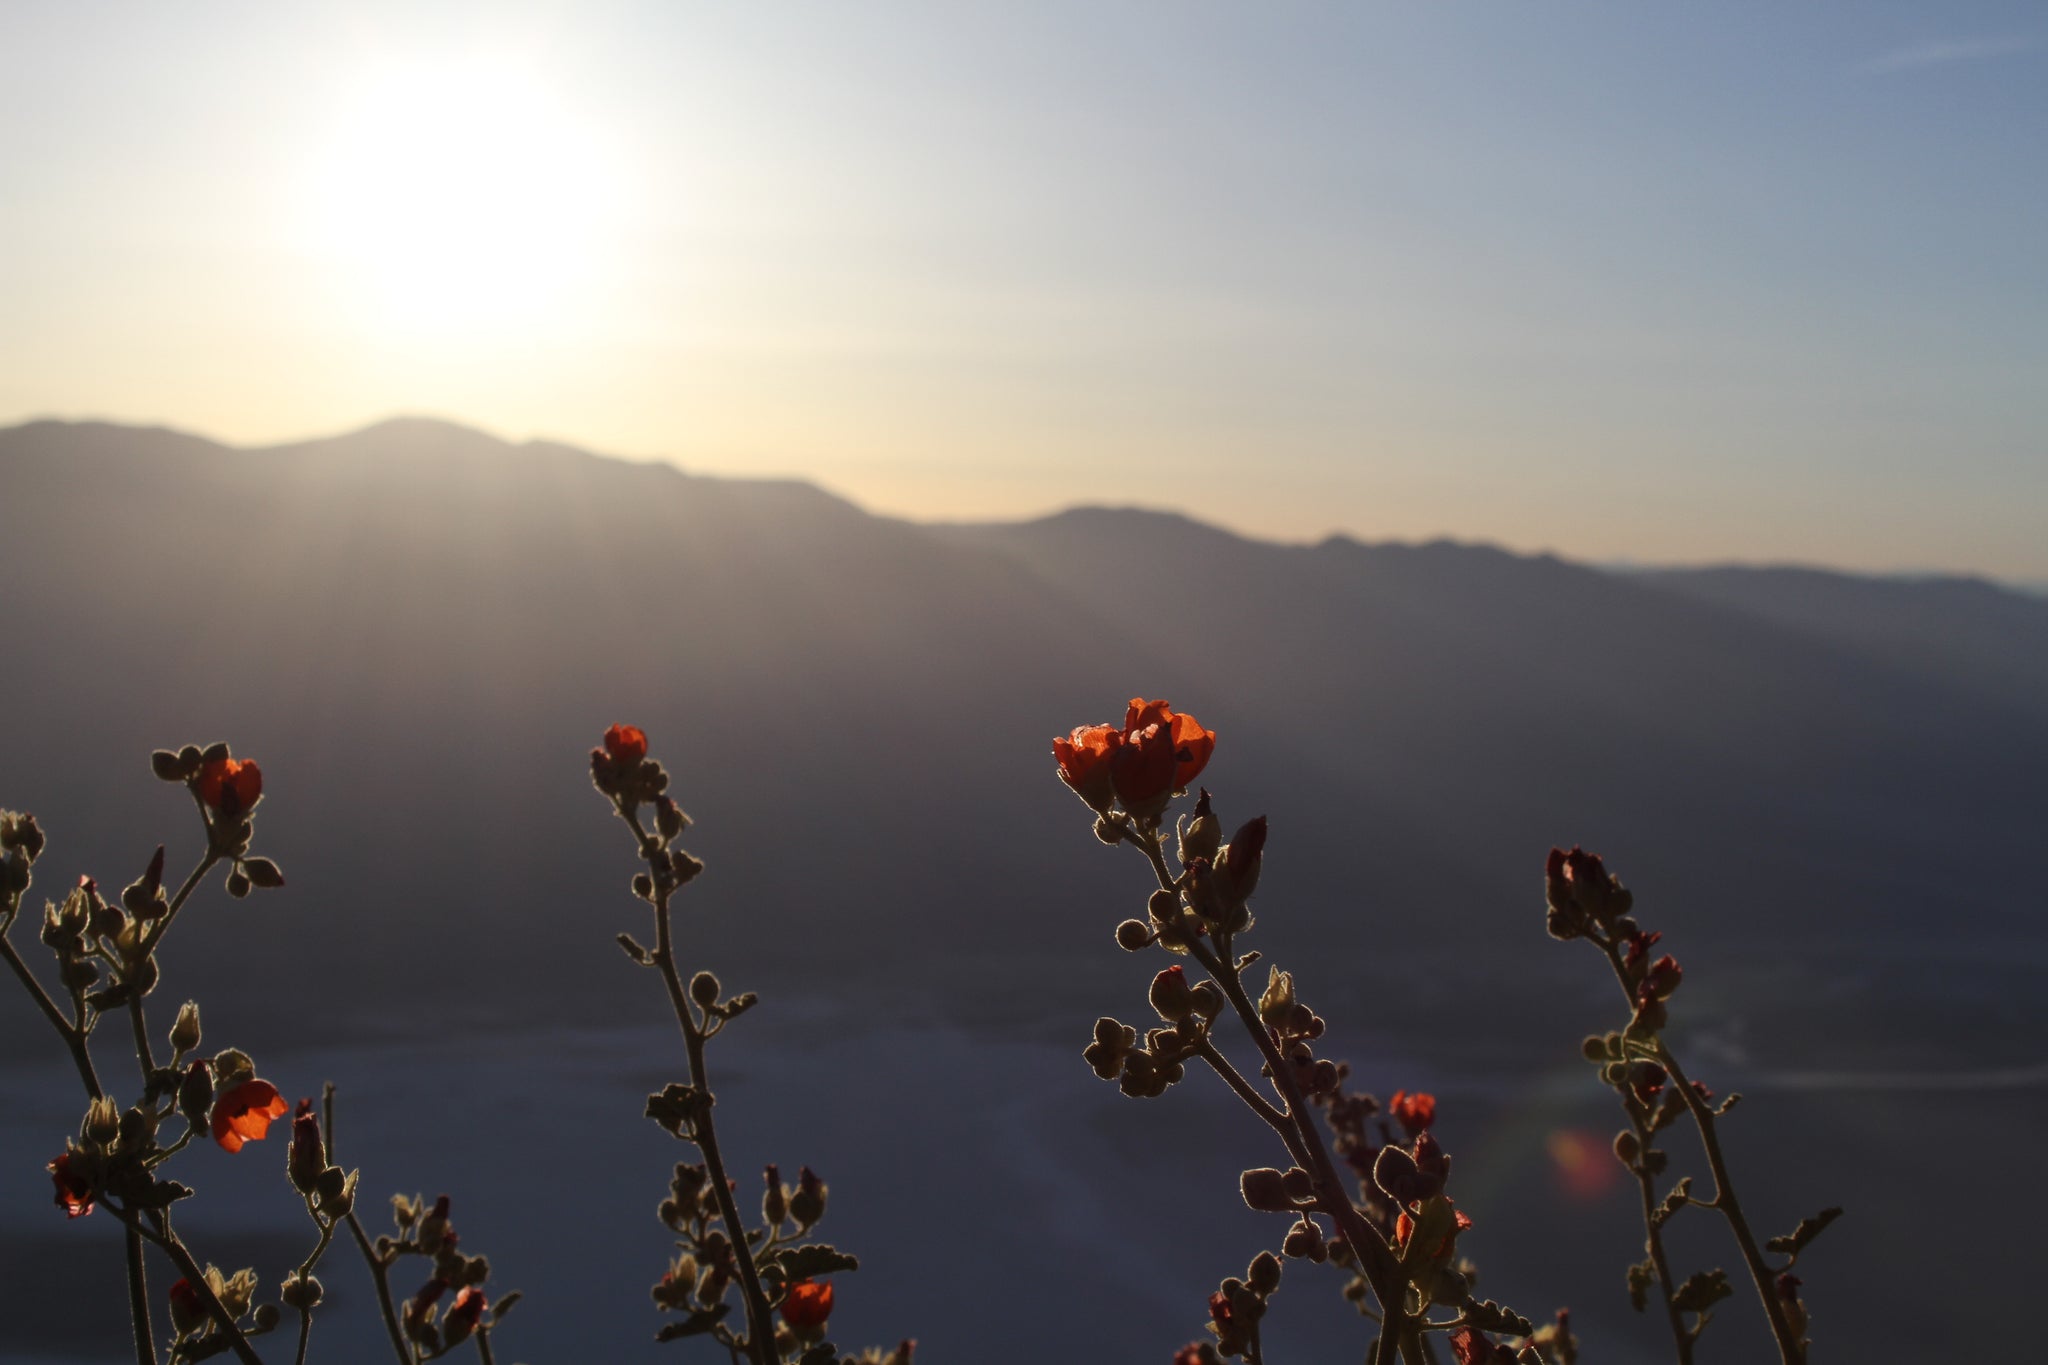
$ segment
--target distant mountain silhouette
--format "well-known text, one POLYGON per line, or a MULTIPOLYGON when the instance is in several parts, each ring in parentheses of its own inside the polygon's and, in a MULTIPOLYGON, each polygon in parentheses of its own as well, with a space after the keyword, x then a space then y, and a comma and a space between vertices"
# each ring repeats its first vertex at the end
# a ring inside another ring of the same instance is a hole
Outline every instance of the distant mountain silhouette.
MULTIPOLYGON (((1857 1017, 1879 1040, 1935 1049, 1952 1018, 2035 1007, 2024 974, 2046 945, 2040 888, 2048 881, 2048 603, 1983 584, 1737 572, 1619 574, 1472 545, 1265 544, 1156 511, 1084 509, 1025 524, 926 526, 874 517, 805 483, 714 479, 410 419, 326 440, 246 451, 163 430, 40 422, 0 432, 0 714, 8 717, 0 802, 41 813, 55 839, 44 887, 83 870, 126 881, 161 836, 192 856, 190 810, 143 763, 152 746, 227 737, 270 778, 259 844, 286 867, 286 891, 198 909, 173 943, 171 970, 206 984, 209 1031, 243 1017, 307 1036, 535 1019, 645 1017, 611 935, 641 927, 624 839, 583 779, 584 750, 613 719, 642 723, 673 770, 711 874, 690 890, 684 930, 735 987, 858 991, 880 1012, 939 1010, 1004 1026, 1068 1014, 1077 1047, 1090 1013, 1129 1007, 1148 964, 1115 952, 1109 932, 1144 892, 1133 858, 1098 846, 1048 760, 1054 732, 1114 716, 1133 692, 1170 697, 1222 733, 1208 780, 1227 819, 1274 817, 1259 939, 1358 1033, 1451 1034, 1514 1010, 1570 1027, 1606 1005, 1589 963, 1541 938, 1540 859, 1552 841, 1603 849, 1696 972, 1703 1009, 1857 1017)), ((1530 1028, 1527 1043, 1569 1053, 1577 1035, 1530 1028)))

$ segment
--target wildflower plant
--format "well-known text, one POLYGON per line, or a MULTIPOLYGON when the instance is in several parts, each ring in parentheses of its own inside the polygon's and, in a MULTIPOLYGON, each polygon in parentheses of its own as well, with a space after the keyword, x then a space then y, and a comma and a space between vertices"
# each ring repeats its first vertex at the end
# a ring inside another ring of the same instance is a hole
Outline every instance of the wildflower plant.
MULTIPOLYGON (((1101 1017, 1083 1056, 1095 1073, 1135 1098, 1160 1097, 1195 1065, 1212 1071, 1275 1135, 1288 1164, 1243 1171, 1239 1194, 1250 1208, 1289 1219, 1277 1250, 1260 1251, 1242 1276, 1227 1277, 1207 1299, 1209 1340, 1189 1342, 1174 1357, 1174 1365, 1212 1365, 1225 1358, 1263 1365, 1262 1323, 1289 1261, 1330 1264, 1345 1273, 1344 1294, 1378 1329, 1365 1357, 1370 1365, 1419 1365, 1436 1359, 1430 1338, 1444 1333, 1459 1365, 1573 1365, 1579 1353, 1567 1310, 1543 1325, 1474 1292, 1476 1267, 1459 1245, 1474 1224, 1449 1193, 1453 1158, 1434 1134, 1438 1105, 1431 1094, 1400 1091, 1385 1105, 1348 1087, 1349 1067, 1327 1054, 1326 1023, 1302 996, 1292 973, 1270 963, 1256 996, 1249 982, 1260 952, 1243 948, 1268 841, 1265 817, 1245 821, 1226 839, 1209 790, 1200 788, 1191 811, 1168 818, 1215 753, 1216 734, 1165 701, 1133 698, 1121 724, 1085 725, 1052 742, 1059 777, 1091 810, 1099 842, 1136 849, 1151 875, 1144 916, 1117 924, 1114 940, 1126 952, 1161 950, 1177 959, 1154 976, 1146 1000, 1160 1022, 1142 1027, 1101 1017), (1228 1020, 1243 1030, 1259 1056, 1257 1081, 1243 1073, 1218 1044, 1228 1020)), ((1605 953, 1634 1010, 1627 1029, 1585 1042, 1584 1052, 1622 1099, 1631 1126, 1616 1138, 1615 1155, 1641 1183, 1649 1257, 1628 1271, 1628 1293, 1642 1311, 1654 1286, 1670 1319, 1679 1365, 1688 1365, 1712 1307, 1734 1292, 1718 1269, 1675 1282, 1662 1246, 1662 1225, 1683 1207, 1699 1206, 1721 1213, 1734 1233, 1785 1365, 1806 1361, 1806 1313, 1790 1266, 1840 1209, 1830 1209, 1758 1249, 1736 1197, 1714 1130, 1737 1097, 1713 1105, 1711 1093, 1686 1079, 1660 1033, 1683 972, 1629 916, 1630 896, 1591 854, 1553 851, 1548 864, 1548 928, 1558 939, 1585 938, 1605 953), (1658 1196, 1667 1155, 1652 1145, 1653 1135, 1688 1115, 1696 1126, 1716 1185, 1711 1199, 1695 1199, 1687 1179, 1658 1196), (1786 1258, 1769 1267, 1764 1250, 1786 1258)))
POLYGON ((137 1365, 191 1362, 224 1355, 261 1365, 255 1342, 282 1327, 285 1309, 297 1315, 290 1358, 303 1365, 323 1287, 315 1272, 345 1226, 369 1263, 399 1365, 422 1365, 468 1339, 491 1365, 490 1330, 519 1296, 507 1295, 492 1309, 482 1294, 489 1263, 455 1253, 444 1199, 437 1208, 443 1227, 432 1285, 458 1285, 456 1302, 434 1323, 399 1322, 388 1285, 389 1268, 403 1253, 426 1250, 419 1237, 370 1241, 355 1211, 360 1172, 342 1169, 333 1159, 333 1088, 326 1086, 318 1113, 309 1097, 292 1104, 244 1051, 231 1047, 203 1056, 200 1005, 188 1000, 177 1010, 160 1055, 149 1017, 149 998, 161 983, 158 951, 210 873, 224 869, 223 890, 238 899, 286 885, 277 863, 251 851, 265 780, 260 766, 218 743, 155 752, 150 764, 157 779, 186 788, 201 820, 205 843, 200 859, 174 891, 166 887, 164 846, 159 844, 140 875, 110 900, 90 876, 45 906, 39 938, 55 959, 56 990, 51 991, 11 938, 48 840, 33 815, 0 811, 0 956, 66 1048, 87 1098, 79 1130, 48 1163, 57 1205, 72 1220, 103 1210, 123 1226, 128 1303, 137 1365), (289 1113, 285 1177, 315 1232, 309 1254, 279 1277, 276 1302, 264 1297, 254 1268, 227 1272, 198 1258, 176 1225, 175 1212, 195 1191, 167 1174, 172 1162, 203 1137, 231 1156, 267 1139, 289 1113), (131 1089, 102 1074, 94 1045, 106 1028, 126 1035, 137 1065, 131 1089), (180 1274, 164 1294, 163 1356, 148 1281, 144 1245, 157 1247, 180 1274))
POLYGON ((1672 1218, 1691 1207, 1720 1215, 1728 1227, 1762 1306, 1783 1365, 1800 1365, 1806 1360, 1808 1315, 1793 1266, 1806 1247, 1843 1212, 1835 1206, 1800 1221, 1793 1232, 1758 1242, 1731 1181, 1717 1126, 1742 1098, 1734 1092, 1718 1102, 1707 1086, 1688 1078, 1664 1036, 1671 1000, 1683 982, 1683 969, 1671 953, 1650 957, 1663 934, 1643 929, 1633 915, 1634 897, 1596 856, 1576 847, 1549 851, 1545 871, 1548 932, 1561 941, 1583 940, 1603 953, 1631 1010, 1625 1028, 1585 1039, 1581 1052, 1619 1099, 1629 1126, 1615 1136, 1614 1155, 1638 1182, 1646 1234, 1645 1259, 1627 1269, 1627 1290, 1636 1309, 1643 1312, 1653 1292, 1670 1326, 1678 1362, 1688 1365, 1715 1306, 1736 1292, 1719 1268, 1675 1279, 1662 1232, 1672 1218), (1692 1195, 1693 1176, 1680 1177, 1660 1197, 1657 1184, 1669 1167, 1668 1151, 1656 1145, 1662 1131, 1688 1121, 1695 1131, 1714 1186, 1708 1199, 1692 1195), (1784 1258, 1771 1266, 1766 1255, 1784 1258))
POLYGON ((685 984, 678 957, 671 901, 704 870, 702 862, 676 844, 691 822, 669 794, 669 774, 649 753, 647 735, 637 726, 614 724, 589 756, 592 782, 631 831, 642 870, 632 875, 631 891, 652 910, 654 946, 649 949, 627 932, 616 937, 630 961, 658 974, 683 1037, 689 1078, 648 1097, 646 1114, 671 1135, 695 1148, 699 1161, 678 1163, 656 1216, 677 1237, 677 1253, 651 1291, 657 1306, 674 1316, 656 1335, 660 1342, 707 1336, 737 1360, 760 1365, 910 1365, 914 1342, 843 1358, 825 1335, 836 1292, 830 1276, 857 1270, 858 1259, 826 1243, 806 1240, 827 1211, 828 1186, 805 1165, 795 1183, 784 1183, 778 1165, 765 1166, 758 1225, 743 1216, 716 1130, 706 1045, 759 1002, 752 991, 729 996, 714 973, 698 969, 685 984))

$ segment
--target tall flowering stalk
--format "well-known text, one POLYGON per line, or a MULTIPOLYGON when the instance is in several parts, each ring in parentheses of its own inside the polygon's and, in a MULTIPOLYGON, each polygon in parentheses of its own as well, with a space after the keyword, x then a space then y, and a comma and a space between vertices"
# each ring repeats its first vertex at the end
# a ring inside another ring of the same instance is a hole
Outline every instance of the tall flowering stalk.
MULTIPOLYGON (((589 756, 592 781, 632 832, 642 869, 631 878, 632 893, 652 908, 654 945, 650 950, 626 932, 617 939, 631 961, 658 973, 683 1036, 689 1079, 648 1097, 646 1115, 698 1151, 699 1163, 678 1163, 657 1217, 677 1236, 678 1253, 651 1291, 659 1308, 677 1315, 656 1333, 661 1342, 705 1336, 754 1365, 838 1365, 842 1358, 824 1336, 836 1293, 828 1276, 857 1269, 857 1259, 827 1244, 802 1241, 825 1215, 828 1187, 806 1166, 794 1184, 785 1184, 776 1165, 765 1167, 760 1226, 751 1228, 739 1207, 715 1126, 706 1045, 758 1001, 751 991, 727 998, 713 973, 699 969, 685 983, 678 959, 671 908, 674 895, 702 872, 703 863, 675 844, 691 821, 668 794, 669 774, 649 753, 646 734, 636 726, 615 724, 589 756), (729 1321, 736 1287, 744 1330, 729 1321)), ((910 1365, 914 1343, 906 1341, 890 1352, 871 1350, 859 1359, 873 1365, 910 1365)))
POLYGON ((1679 1365, 1689 1365, 1713 1307, 1736 1292, 1719 1268, 1676 1280, 1662 1234, 1668 1221, 1688 1207, 1719 1213, 1729 1229, 1760 1301, 1783 1365, 1806 1365, 1808 1316, 1792 1269, 1800 1254, 1843 1210, 1834 1206, 1800 1222, 1793 1232, 1759 1244, 1735 1190, 1719 1139, 1718 1123, 1742 1098, 1735 1092, 1717 1103, 1711 1090, 1688 1077, 1664 1036, 1669 1005, 1685 973, 1671 953, 1651 957, 1663 934, 1641 928, 1633 914, 1634 896, 1598 857, 1576 847, 1550 850, 1545 866, 1547 929, 1559 941, 1584 940, 1603 954, 1631 1010, 1626 1028, 1586 1039, 1581 1051, 1619 1098, 1629 1125, 1615 1137, 1615 1155, 1638 1181, 1646 1233, 1645 1260, 1628 1268, 1628 1292, 1637 1310, 1644 1311, 1653 1288, 1669 1324, 1679 1365), (1669 1166, 1668 1152, 1656 1145, 1657 1134, 1689 1118, 1697 1134, 1714 1184, 1710 1198, 1692 1196, 1692 1177, 1681 1177, 1660 1197, 1656 1185, 1669 1166), (1784 1257, 1779 1266, 1769 1265, 1766 1254, 1784 1257))
MULTIPOLYGON (((1460 1344, 1483 1328, 1533 1339, 1536 1329, 1518 1314, 1473 1297, 1455 1262, 1456 1239, 1470 1224, 1445 1193, 1451 1161, 1424 1125, 1405 1146, 1391 1141, 1373 1150, 1365 1190, 1354 1200, 1325 1136, 1322 1109, 1343 1099, 1344 1068, 1318 1052, 1325 1022, 1298 996, 1293 975, 1269 966, 1264 988, 1254 997, 1245 976, 1261 956, 1238 948, 1254 925, 1251 905, 1262 871, 1269 828, 1263 816, 1243 823, 1226 842, 1208 790, 1176 824, 1166 819, 1172 804, 1204 770, 1215 749, 1215 734, 1165 701, 1133 698, 1120 725, 1086 725, 1053 742, 1059 776, 1095 814, 1094 834, 1104 844, 1135 848, 1153 876, 1144 919, 1127 919, 1114 930, 1118 947, 1135 952, 1157 948, 1190 961, 1167 966, 1154 977, 1147 999, 1162 1024, 1142 1030, 1109 1017, 1098 1020, 1086 1057, 1094 1071, 1133 1097, 1156 1097, 1181 1080, 1190 1062, 1207 1067, 1274 1133, 1290 1165, 1244 1171, 1239 1190, 1249 1207, 1291 1219, 1278 1254, 1262 1251, 1243 1276, 1226 1279, 1209 1299, 1211 1343, 1191 1343, 1181 1354, 1188 1361, 1236 1358, 1263 1365, 1260 1322, 1282 1278, 1282 1257, 1338 1263, 1362 1284, 1354 1300, 1380 1327, 1368 1358, 1373 1365, 1425 1362, 1427 1332, 1458 1332, 1460 1344), (1257 1082, 1243 1074, 1216 1043, 1215 1030, 1226 1012, 1243 1029, 1261 1058, 1257 1082), (1171 862, 1167 831, 1176 835, 1171 862)), ((1370 1111, 1370 1097, 1350 1097, 1349 1112, 1370 1111)))

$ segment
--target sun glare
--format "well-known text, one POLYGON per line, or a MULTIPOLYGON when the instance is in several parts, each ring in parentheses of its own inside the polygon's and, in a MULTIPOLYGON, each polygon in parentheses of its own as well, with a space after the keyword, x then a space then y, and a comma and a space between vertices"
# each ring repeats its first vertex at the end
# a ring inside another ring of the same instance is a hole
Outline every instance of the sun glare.
POLYGON ((340 285, 370 325, 437 334, 545 322, 557 314, 592 270, 612 196, 602 139, 544 86, 512 66, 445 64, 388 69, 365 83, 358 97, 342 109, 331 146, 316 169, 320 241, 341 272, 340 285))

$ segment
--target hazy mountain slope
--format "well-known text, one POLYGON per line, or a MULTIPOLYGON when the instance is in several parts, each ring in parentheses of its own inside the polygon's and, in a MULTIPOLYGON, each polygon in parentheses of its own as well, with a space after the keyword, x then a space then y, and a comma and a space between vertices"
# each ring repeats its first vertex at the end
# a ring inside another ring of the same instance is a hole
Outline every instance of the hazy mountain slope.
POLYGON ((153 745, 226 735, 271 774, 263 842, 293 878, 272 901, 211 905, 180 930, 179 969, 258 984, 220 1007, 406 1031, 424 1018, 644 1015, 610 935, 639 927, 622 837, 582 778, 583 751, 607 721, 637 719, 672 763, 713 873, 694 889, 686 929, 737 986, 830 982, 887 1011, 925 1007, 1035 1020, 1116 1006, 1146 967, 1108 948, 1108 927, 1138 906, 1144 883, 1126 854, 1100 848, 1049 770, 1048 738, 1141 692, 1175 698, 1225 735, 1209 778, 1229 819, 1270 811, 1275 830, 1261 916, 1268 947, 1311 964, 1333 1009, 1391 990, 1365 1018, 1405 1033, 1452 976, 1503 1010, 1583 1013, 1600 989, 1577 960, 1541 940, 1536 869, 1552 840, 1605 847, 1691 957, 1726 962, 1699 999, 1808 1007, 1843 990, 1907 1038, 1933 1039, 1937 1015, 1999 995, 1987 966, 1929 980, 1929 923, 1966 917, 2017 973, 2040 942, 2038 825, 2048 802, 2048 716, 1808 634, 1635 580, 1471 547, 1269 546, 1157 514, 1094 511, 1022 526, 930 528, 878 519, 806 485, 706 479, 547 445, 511 446, 444 423, 403 422, 293 447, 242 452, 163 432, 40 423, 0 434, 0 616, 8 625, 0 799, 41 812, 57 838, 50 875, 130 876, 162 833, 189 857, 188 811, 148 780, 141 756, 153 745))
POLYGON ((2001 702, 2036 708, 2048 706, 2048 598, 2003 588, 1979 578, 1866 578, 1807 567, 1725 567, 1653 570, 1640 575, 1647 582, 1837 642, 1901 668, 1972 687, 2001 702))

